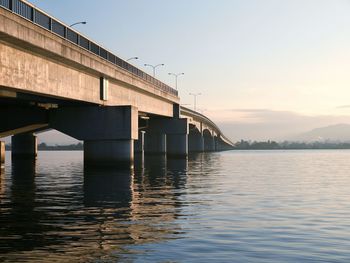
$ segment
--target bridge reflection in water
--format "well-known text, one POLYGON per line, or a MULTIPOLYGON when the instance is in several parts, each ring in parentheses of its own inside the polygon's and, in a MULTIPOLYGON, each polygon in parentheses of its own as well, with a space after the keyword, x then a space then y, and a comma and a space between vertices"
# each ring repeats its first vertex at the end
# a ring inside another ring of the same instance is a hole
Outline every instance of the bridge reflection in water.
POLYGON ((185 159, 170 159, 163 156, 137 156, 134 169, 119 170, 83 168, 80 153, 70 153, 48 152, 41 155, 37 161, 13 161, 11 167, 6 167, 6 173, 1 173, 0 192, 0 261, 18 262, 33 261, 37 262, 60 261, 76 261, 85 262, 93 259, 116 260, 132 253, 132 244, 146 244, 180 238, 184 236, 177 221, 181 215, 189 174, 188 169, 200 170, 202 163, 210 161, 205 154, 191 155, 185 159))

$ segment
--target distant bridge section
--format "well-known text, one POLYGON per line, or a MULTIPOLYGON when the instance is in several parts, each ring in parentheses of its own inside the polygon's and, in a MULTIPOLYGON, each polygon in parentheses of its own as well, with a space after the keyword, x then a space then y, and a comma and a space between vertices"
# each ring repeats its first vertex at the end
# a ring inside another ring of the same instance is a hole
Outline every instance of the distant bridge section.
POLYGON ((214 151, 227 150, 232 149, 234 144, 225 136, 217 125, 206 116, 195 111, 185 107, 181 107, 180 113, 182 118, 187 118, 189 122, 189 151, 214 151))
MULTIPOLYGON (((129 164, 133 161, 134 151, 157 154, 166 154, 176 156, 185 156, 190 152, 198 152, 230 149, 232 144, 214 123, 202 114, 179 106, 180 99, 177 91, 123 60, 105 48, 74 30, 62 22, 23 0, 0 0, 0 137, 12 136, 12 158, 23 157, 35 158, 37 150, 35 133, 49 129, 55 129, 84 142, 84 160, 86 164, 107 165, 125 163, 129 164)), ((3 160, 3 150, 1 150, 0 160, 3 160)))

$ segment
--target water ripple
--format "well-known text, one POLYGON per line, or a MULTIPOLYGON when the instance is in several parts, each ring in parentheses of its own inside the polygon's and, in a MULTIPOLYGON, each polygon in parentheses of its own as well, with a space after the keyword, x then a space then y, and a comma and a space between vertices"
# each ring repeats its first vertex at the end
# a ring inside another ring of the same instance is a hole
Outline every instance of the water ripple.
POLYGON ((186 159, 170 159, 154 156, 137 159, 134 170, 96 169, 84 170, 81 152, 41 152, 36 163, 17 161, 12 164, 8 154, 5 171, 0 178, 0 261, 7 262, 229 262, 349 262, 350 226, 350 151, 242 151, 193 155, 186 159))

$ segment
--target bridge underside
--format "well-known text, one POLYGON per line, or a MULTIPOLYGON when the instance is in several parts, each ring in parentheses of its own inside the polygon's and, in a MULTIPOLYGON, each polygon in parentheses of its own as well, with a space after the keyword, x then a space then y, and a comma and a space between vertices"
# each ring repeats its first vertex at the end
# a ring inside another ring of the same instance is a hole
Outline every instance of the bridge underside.
MULTIPOLYGON (((17 92, 12 93, 0 88, 0 137, 12 136, 12 158, 25 158, 36 159, 37 153, 36 138, 34 134, 45 130, 54 129, 84 142, 84 160, 86 165, 102 165, 129 166, 133 164, 134 153, 161 154, 176 157, 186 157, 189 152, 198 152, 224 150, 225 143, 207 130, 202 132, 192 125, 187 118, 172 118, 141 112, 134 106, 97 106, 93 104, 59 99, 17 92)), ((174 116, 178 115, 178 107, 174 107, 174 116)), ((4 151, 1 151, 1 160, 3 161, 4 151)))

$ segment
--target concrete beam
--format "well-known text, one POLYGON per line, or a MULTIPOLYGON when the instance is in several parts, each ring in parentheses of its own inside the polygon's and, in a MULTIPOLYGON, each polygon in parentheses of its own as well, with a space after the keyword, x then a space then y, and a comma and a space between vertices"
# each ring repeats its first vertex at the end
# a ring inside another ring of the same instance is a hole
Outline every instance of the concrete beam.
POLYGON ((79 140, 89 141, 106 140, 129 140, 131 139, 138 140, 138 112, 136 108, 131 106, 109 106, 105 107, 93 106, 79 107, 66 107, 55 109, 50 112, 50 127, 51 127, 59 131, 79 140))
POLYGON ((36 107, 26 106, 2 106, 0 109, 0 120, 2 120, 0 123, 0 138, 23 133, 27 132, 31 132, 41 128, 48 127, 48 111, 44 109, 36 107))
POLYGON ((176 134, 188 134, 189 132, 189 126, 188 119, 184 118, 185 119, 169 118, 163 118, 155 119, 157 118, 152 119, 152 117, 149 121, 149 125, 147 129, 147 132, 151 133, 155 133, 176 134))
POLYGON ((0 7, 0 69, 0 86, 6 87, 11 91, 40 94, 56 98, 80 101, 111 106, 118 105, 133 105, 142 111, 169 117, 173 117, 173 104, 179 104, 179 98, 173 94, 164 90, 126 70, 121 68, 77 45, 65 40, 49 31, 39 27, 31 22, 0 7), (100 100, 100 76, 105 77, 109 82, 108 101, 100 100))

